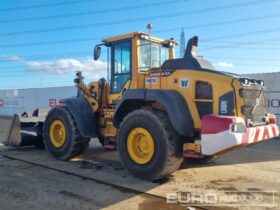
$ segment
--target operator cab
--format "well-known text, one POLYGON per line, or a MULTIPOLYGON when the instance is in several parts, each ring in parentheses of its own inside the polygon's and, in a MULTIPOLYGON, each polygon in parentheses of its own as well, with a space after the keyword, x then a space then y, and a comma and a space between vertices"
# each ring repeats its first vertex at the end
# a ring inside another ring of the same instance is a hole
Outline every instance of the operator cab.
POLYGON ((177 42, 171 39, 169 40, 164 40, 153 37, 146 33, 140 32, 137 32, 129 34, 114 37, 107 39, 101 40, 105 43, 97 45, 94 50, 94 60, 98 60, 100 56, 101 46, 107 46, 107 63, 108 61, 107 70, 108 77, 107 80, 109 81, 110 89, 111 94, 116 94, 120 93, 124 90, 126 86, 139 87, 144 84, 139 84, 142 82, 132 81, 133 75, 140 77, 145 75, 149 73, 151 69, 155 69, 160 68, 166 61, 175 57, 174 46, 178 44, 177 42))

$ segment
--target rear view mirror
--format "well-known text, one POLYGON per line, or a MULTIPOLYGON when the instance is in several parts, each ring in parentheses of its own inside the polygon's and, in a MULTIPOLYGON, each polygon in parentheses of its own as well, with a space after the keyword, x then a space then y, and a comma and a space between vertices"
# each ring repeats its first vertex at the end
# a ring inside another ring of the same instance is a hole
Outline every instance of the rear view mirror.
POLYGON ((99 46, 95 46, 94 51, 94 56, 93 56, 95 61, 97 61, 99 59, 101 52, 101 47, 99 46))

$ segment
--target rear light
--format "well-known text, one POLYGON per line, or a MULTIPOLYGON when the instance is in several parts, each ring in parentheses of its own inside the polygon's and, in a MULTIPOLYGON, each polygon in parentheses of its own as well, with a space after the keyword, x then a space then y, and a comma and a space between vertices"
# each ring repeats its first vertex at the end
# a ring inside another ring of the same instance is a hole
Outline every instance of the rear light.
POLYGON ((64 100, 60 100, 59 103, 60 106, 66 106, 64 100))
POLYGON ((232 133, 246 133, 246 129, 245 125, 241 122, 237 123, 234 123, 230 125, 230 129, 232 133))
POLYGON ((240 83, 241 81, 242 85, 248 86, 250 84, 250 80, 246 78, 240 78, 240 83))
POLYGON ((238 130, 237 125, 233 124, 231 127, 231 131, 233 132, 237 132, 238 130))
POLYGON ((261 85, 259 86, 264 86, 264 81, 260 80, 256 80, 257 84, 261 85))
POLYGON ((270 115, 269 116, 269 123, 272 124, 276 124, 276 116, 272 114, 270 115))

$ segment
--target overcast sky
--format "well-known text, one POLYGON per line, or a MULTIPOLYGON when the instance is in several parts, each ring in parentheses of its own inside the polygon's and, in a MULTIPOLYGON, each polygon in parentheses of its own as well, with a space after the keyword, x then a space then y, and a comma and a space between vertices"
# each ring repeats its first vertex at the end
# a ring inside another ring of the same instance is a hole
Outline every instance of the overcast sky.
POLYGON ((12 0, 8 1, 1 1, 0 8, 0 74, 1 78, 0 89, 66 85, 73 85, 74 72, 78 70, 84 71, 89 80, 96 80, 106 74, 106 64, 104 59, 98 62, 92 61, 92 50, 95 44, 99 43, 101 38, 137 31, 146 31, 146 23, 153 23, 152 35, 166 39, 172 37, 180 41, 181 28, 184 27, 186 39, 196 35, 200 37, 199 48, 200 54, 212 62, 217 69, 238 73, 271 72, 280 70, 279 60, 280 48, 280 0, 237 0, 233 1, 217 0, 145 0, 137 1, 121 0, 117 1, 109 0, 43 0, 39 1, 33 0, 12 0))

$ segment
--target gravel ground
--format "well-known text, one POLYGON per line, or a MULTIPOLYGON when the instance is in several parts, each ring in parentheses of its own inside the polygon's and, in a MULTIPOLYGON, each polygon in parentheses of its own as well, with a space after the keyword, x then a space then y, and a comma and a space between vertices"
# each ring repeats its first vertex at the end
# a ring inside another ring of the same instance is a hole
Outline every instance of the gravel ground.
MULTIPOLYGON (((229 153, 212 163, 203 165, 197 165, 186 161, 180 170, 174 173, 170 179, 152 183, 132 177, 119 163, 117 152, 104 150, 98 143, 93 142, 86 153, 68 162, 56 161, 44 151, 31 147, 17 149, 0 146, 0 209, 108 209, 187 209, 183 206, 166 204, 166 193, 188 192, 197 193, 214 192, 220 195, 243 195, 244 190, 248 195, 258 195, 262 200, 254 206, 241 207, 241 203, 237 206, 205 206, 204 209, 280 209, 280 152, 280 139, 274 139, 229 153), (274 206, 268 204, 273 204, 271 191, 275 191, 274 196, 274 206)), ((9 119, 3 117, 0 121, 0 141, 4 139, 9 125, 9 119)))

